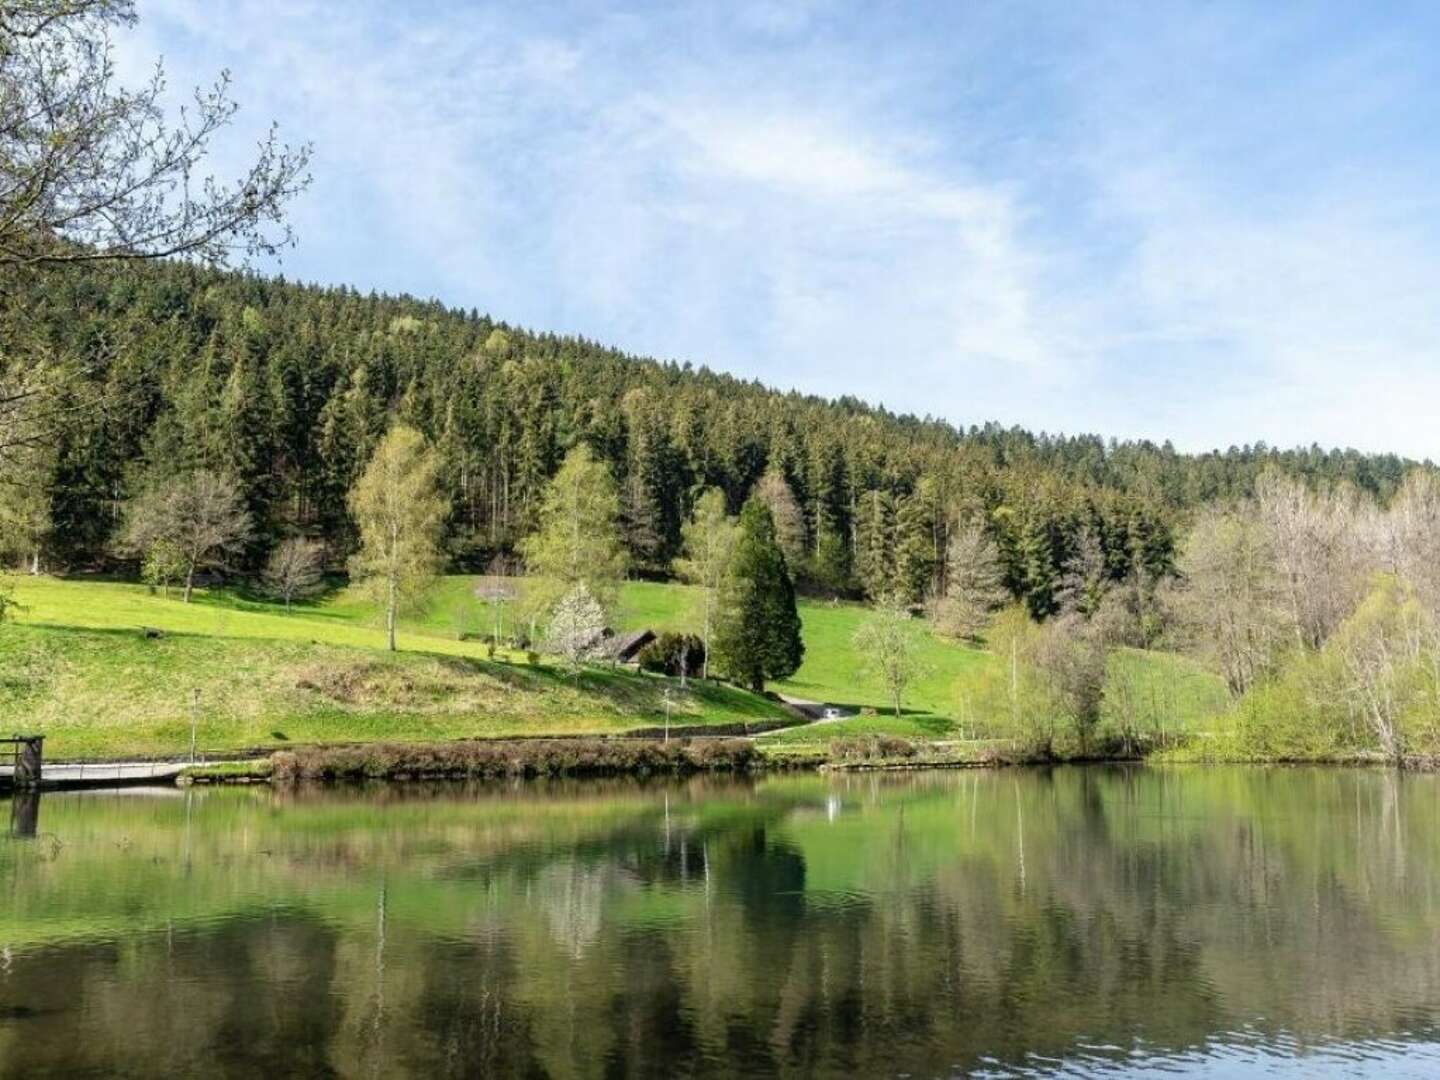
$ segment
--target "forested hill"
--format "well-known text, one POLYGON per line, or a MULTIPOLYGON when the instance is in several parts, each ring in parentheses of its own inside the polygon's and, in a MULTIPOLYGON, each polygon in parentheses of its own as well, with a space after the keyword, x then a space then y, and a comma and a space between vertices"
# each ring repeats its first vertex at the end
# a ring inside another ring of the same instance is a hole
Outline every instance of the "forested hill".
POLYGON ((965 427, 890 413, 847 398, 830 401, 777 391, 705 369, 632 357, 586 340, 531 332, 436 304, 169 264, 53 277, 43 290, 10 296, 5 335, 22 335, 80 372, 65 383, 74 419, 57 451, 36 461, 31 491, 49 513, 44 547, 51 562, 78 568, 107 559, 126 498, 176 470, 203 467, 235 476, 260 527, 251 555, 258 561, 277 537, 294 531, 324 537, 338 562, 349 545, 346 493, 393 416, 422 429, 440 450, 453 507, 447 541, 456 566, 477 567, 512 549, 530 525, 538 494, 568 447, 584 439, 610 464, 622 488, 627 539, 635 566, 662 574, 679 546, 680 526, 696 491, 718 485, 735 509, 767 471, 783 476, 796 505, 789 540, 811 585, 840 591, 899 584, 917 595, 934 585, 949 523, 967 517, 984 522, 1000 546, 1011 588, 1040 615, 1052 606, 1057 577, 1086 525, 1101 540, 1113 574, 1168 568, 1177 527, 1191 506, 1246 493, 1260 469, 1272 463, 1317 479, 1344 478, 1385 498, 1409 467, 1398 457, 1246 447, 1193 456, 1144 442, 1039 435, 992 425, 965 427))

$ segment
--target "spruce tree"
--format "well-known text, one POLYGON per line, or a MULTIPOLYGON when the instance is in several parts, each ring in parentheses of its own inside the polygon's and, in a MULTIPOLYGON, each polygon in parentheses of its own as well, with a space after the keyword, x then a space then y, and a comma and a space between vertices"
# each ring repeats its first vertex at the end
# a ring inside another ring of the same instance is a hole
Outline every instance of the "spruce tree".
POLYGON ((745 505, 738 519, 739 533, 721 590, 714 636, 716 661, 732 678, 759 693, 767 679, 782 678, 797 670, 805 654, 793 583, 777 539, 774 520, 767 506, 754 496, 745 505))

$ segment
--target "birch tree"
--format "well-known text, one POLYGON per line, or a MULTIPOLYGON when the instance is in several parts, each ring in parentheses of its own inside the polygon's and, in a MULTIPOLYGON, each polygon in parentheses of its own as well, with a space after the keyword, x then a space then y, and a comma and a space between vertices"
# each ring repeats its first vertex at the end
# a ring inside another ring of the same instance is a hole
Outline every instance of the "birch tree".
POLYGON ((350 561, 350 574, 366 595, 382 606, 388 649, 395 652, 398 613, 419 600, 433 581, 441 563, 440 540, 447 507, 438 490, 439 459, 416 430, 399 424, 387 432, 349 496, 350 510, 359 531, 360 548, 350 561))
POLYGON ((720 490, 711 487, 698 498, 692 516, 682 528, 682 556, 675 561, 674 568, 678 576, 701 590, 701 639, 704 646, 705 657, 702 667, 702 678, 708 678, 712 630, 714 623, 717 600, 734 548, 738 532, 736 523, 726 512, 725 497, 720 490))
POLYGON ((922 672, 921 654, 923 628, 911 615, 903 594, 890 594, 882 599, 856 630, 853 641, 861 668, 868 671, 883 682, 897 718, 901 715, 904 692, 922 672))
POLYGON ((538 515, 538 527, 521 545, 528 570, 546 601, 540 607, 550 606, 582 583, 604 609, 613 605, 628 564, 619 524, 620 504, 616 485, 608 467, 583 443, 571 450, 544 492, 538 515))

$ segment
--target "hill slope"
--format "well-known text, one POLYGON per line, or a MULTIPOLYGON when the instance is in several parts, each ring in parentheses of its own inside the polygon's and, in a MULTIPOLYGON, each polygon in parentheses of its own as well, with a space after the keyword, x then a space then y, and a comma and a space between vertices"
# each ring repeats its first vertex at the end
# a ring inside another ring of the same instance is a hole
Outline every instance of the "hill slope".
MULTIPOLYGON (((203 591, 191 605, 147 594, 145 588, 127 583, 25 579, 16 591, 28 610, 0 633, 0 727, 43 731, 50 757, 173 755, 188 751, 193 708, 200 748, 223 750, 304 742, 449 739, 481 736, 619 733, 664 724, 663 681, 627 671, 592 668, 577 675, 509 653, 488 660, 482 646, 445 637, 421 619, 406 625, 397 654, 388 654, 366 611, 345 594, 288 615, 270 605, 203 591), (146 637, 146 627, 162 631, 161 637, 146 637)), ((710 683, 674 696, 672 706, 675 725, 712 725, 772 721, 789 715, 771 702, 728 686, 710 683)))

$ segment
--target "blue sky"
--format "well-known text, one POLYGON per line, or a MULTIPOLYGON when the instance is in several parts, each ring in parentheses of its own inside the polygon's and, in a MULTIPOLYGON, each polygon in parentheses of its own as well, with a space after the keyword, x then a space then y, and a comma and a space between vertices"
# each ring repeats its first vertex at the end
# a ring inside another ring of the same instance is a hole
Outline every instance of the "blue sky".
POLYGON ((243 112, 216 162, 222 172, 273 118, 288 137, 314 141, 314 186, 293 208, 300 241, 281 267, 292 278, 432 296, 530 327, 577 333, 639 353, 688 360, 808 393, 847 394, 964 424, 994 419, 1038 429, 1172 440, 1184 450, 1251 442, 1333 444, 1440 457, 1440 7, 1426 3, 920 3, 739 0, 729 3, 439 3, 140 0, 141 25, 120 42, 121 70, 132 76, 161 53, 177 92, 229 67, 243 112))

